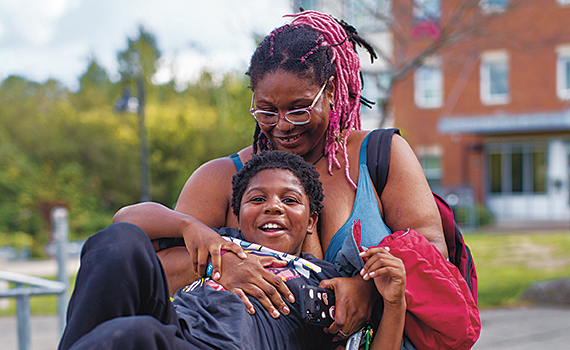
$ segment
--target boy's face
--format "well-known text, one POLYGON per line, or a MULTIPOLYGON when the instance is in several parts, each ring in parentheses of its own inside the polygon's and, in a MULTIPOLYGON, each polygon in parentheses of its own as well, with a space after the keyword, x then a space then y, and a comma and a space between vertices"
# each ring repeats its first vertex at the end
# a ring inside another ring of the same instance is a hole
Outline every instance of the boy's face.
POLYGON ((255 243, 280 251, 296 255, 300 253, 303 242, 307 233, 311 234, 316 231, 317 214, 311 214, 309 200, 300 181, 291 171, 280 169, 267 169, 259 172, 251 179, 242 197, 238 222, 238 226, 246 240, 255 243))

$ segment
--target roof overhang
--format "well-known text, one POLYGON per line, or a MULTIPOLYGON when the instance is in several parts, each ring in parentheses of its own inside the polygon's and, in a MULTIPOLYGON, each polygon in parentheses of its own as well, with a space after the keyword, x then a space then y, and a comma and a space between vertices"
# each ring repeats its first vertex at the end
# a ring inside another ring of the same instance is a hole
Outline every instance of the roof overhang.
POLYGON ((570 109, 560 111, 533 113, 511 114, 502 114, 484 115, 468 117, 464 116, 448 117, 441 118, 438 122, 438 129, 440 133, 445 134, 459 133, 468 134, 503 134, 516 133, 539 132, 562 131, 570 130, 570 109))

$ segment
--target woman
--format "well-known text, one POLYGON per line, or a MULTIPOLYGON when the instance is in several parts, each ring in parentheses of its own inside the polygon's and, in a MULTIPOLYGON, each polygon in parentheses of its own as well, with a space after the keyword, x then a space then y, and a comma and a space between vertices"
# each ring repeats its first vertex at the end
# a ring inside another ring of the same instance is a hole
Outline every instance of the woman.
MULTIPOLYGON (((206 163, 193 173, 182 191, 174 211, 154 203, 143 203, 121 209, 113 220, 134 223, 143 228, 152 239, 163 237, 184 237, 187 247, 164 251, 159 255, 166 271, 171 292, 187 284, 198 275, 203 275, 210 256, 212 261, 214 279, 239 296, 248 308, 253 308, 245 294, 254 295, 273 316, 280 317, 277 309, 284 313, 288 312, 281 295, 291 301, 295 298, 279 279, 265 272, 262 265, 252 257, 245 258, 230 254, 220 255, 221 238, 208 227, 238 227, 231 210, 231 177, 238 171, 238 167, 260 149, 277 149, 302 156, 306 162, 314 164, 321 175, 325 195, 324 206, 319 222, 319 235, 305 241, 303 251, 334 262, 343 239, 351 229, 355 204, 362 203, 357 216, 370 214, 375 222, 370 233, 381 238, 390 232, 413 228, 427 238, 446 258, 447 250, 436 205, 420 165, 412 150, 400 136, 393 137, 388 181, 379 199, 370 185, 366 167, 359 165, 361 147, 368 132, 360 130, 360 66, 354 44, 363 43, 353 28, 324 14, 313 11, 306 11, 294 16, 291 24, 276 29, 265 38, 252 57, 249 72, 253 94, 251 111, 257 121, 254 145, 241 150, 232 158, 221 158, 206 163), (335 249, 328 249, 333 242, 335 249), (198 230, 199 235, 189 233, 198 230)), ((321 287, 335 289, 338 316, 327 332, 343 335, 357 331, 370 317, 372 308, 361 305, 373 305, 375 301, 374 284, 357 276, 323 281, 321 287)))

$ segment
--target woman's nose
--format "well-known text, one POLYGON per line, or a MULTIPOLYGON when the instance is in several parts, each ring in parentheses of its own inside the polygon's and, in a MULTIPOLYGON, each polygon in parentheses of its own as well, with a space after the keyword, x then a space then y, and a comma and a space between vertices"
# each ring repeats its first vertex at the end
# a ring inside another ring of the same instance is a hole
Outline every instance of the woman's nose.
POLYGON ((292 129, 293 124, 280 115, 278 118, 277 124, 275 126, 279 131, 286 132, 291 131, 292 129))

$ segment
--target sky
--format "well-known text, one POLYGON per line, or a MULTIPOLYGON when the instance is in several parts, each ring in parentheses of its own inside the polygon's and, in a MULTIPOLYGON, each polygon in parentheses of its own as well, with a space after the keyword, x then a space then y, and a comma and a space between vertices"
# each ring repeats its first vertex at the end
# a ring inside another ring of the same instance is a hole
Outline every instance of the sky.
POLYGON ((275 28, 289 21, 281 17, 292 12, 290 0, 0 0, 0 82, 10 75, 22 76, 30 80, 42 83, 49 79, 59 80, 73 90, 78 87, 78 79, 85 71, 90 58, 95 58, 98 63, 106 69, 113 80, 117 78, 117 53, 127 48, 127 38, 136 38, 140 24, 155 36, 163 57, 162 68, 155 77, 155 83, 167 82, 174 76, 176 81, 182 84, 195 78, 204 67, 219 72, 232 70, 245 70, 255 47, 254 33, 265 35, 275 28))

